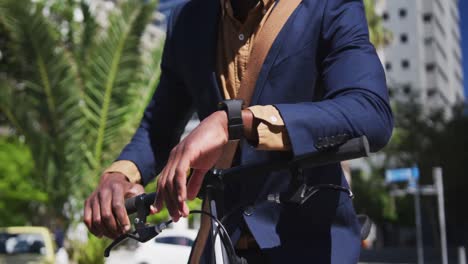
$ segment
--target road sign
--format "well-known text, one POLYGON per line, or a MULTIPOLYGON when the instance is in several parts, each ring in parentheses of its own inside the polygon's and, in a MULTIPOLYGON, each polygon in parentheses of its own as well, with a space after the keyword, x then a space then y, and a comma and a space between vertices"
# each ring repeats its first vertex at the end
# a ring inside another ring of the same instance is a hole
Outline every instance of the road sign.
POLYGON ((385 174, 386 181, 387 183, 398 182, 416 182, 419 178, 419 170, 416 166, 412 168, 405 168, 397 169, 387 170, 385 174))
MULTIPOLYGON (((415 207, 415 215, 417 236, 418 254, 418 263, 420 264, 424 263, 423 256, 422 234, 421 225, 420 195, 436 195, 438 199, 438 204, 441 246, 442 264, 448 264, 446 231, 444 199, 442 173, 442 169, 438 167, 433 168, 433 173, 434 185, 419 186, 417 182, 419 178, 419 171, 417 167, 412 168, 397 169, 391 170, 387 170, 385 175, 387 183, 396 182, 409 182, 407 188, 403 190, 399 189, 394 189, 390 191, 390 196, 403 196, 407 194, 411 194, 414 195, 415 207)), ((459 251, 459 255, 465 255, 464 248, 459 251)))

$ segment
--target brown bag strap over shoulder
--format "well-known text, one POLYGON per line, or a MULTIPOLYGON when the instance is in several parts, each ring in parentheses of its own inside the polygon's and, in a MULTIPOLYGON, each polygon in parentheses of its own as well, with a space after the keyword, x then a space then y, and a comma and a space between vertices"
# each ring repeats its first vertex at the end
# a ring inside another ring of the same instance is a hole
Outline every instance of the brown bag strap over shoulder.
MULTIPOLYGON (((288 19, 296 8, 300 4, 301 0, 279 0, 277 2, 262 28, 258 33, 254 41, 252 50, 249 58, 244 77, 241 82, 238 98, 244 100, 244 105, 249 107, 258 77, 267 56, 276 38, 288 19)), ((231 164, 239 143, 238 141, 230 141, 225 147, 222 155, 216 165, 217 168, 229 168, 231 164)))
POLYGON ((279 33, 293 12, 295 10, 302 0, 278 0, 271 13, 265 22, 261 30, 255 38, 253 46, 244 77, 241 82, 239 94, 239 99, 243 99, 246 106, 250 105, 250 104, 259 74, 266 58, 273 44, 279 33))
MULTIPOLYGON (((244 77, 241 82, 238 99, 243 99, 246 106, 250 104, 259 74, 269 51, 274 41, 288 19, 296 8, 300 4, 301 0, 278 0, 262 28, 255 38, 252 51, 249 59, 244 77)), ((207 241, 208 235, 211 229, 211 220, 208 216, 202 215, 200 228, 196 243, 191 254, 190 264, 194 264, 198 263, 203 253, 207 241)), ((230 141, 225 147, 222 155, 216 165, 217 168, 229 168, 231 164, 239 143, 238 141, 230 141)), ((207 206, 206 200, 204 201, 204 210, 207 206)))

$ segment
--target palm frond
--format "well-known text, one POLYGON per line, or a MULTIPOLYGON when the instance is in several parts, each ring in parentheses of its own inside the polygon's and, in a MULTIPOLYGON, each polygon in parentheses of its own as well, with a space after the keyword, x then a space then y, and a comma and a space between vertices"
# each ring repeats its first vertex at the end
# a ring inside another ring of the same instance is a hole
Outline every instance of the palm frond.
POLYGON ((79 107, 79 95, 76 88, 76 77, 73 73, 69 58, 65 54, 65 50, 55 27, 42 15, 42 9, 26 0, 5 0, 2 7, 7 16, 15 18, 4 24, 11 34, 11 40, 8 44, 14 56, 18 58, 18 65, 21 69, 19 76, 14 76, 8 71, 4 73, 9 84, 4 91, 8 102, 2 102, 2 110, 8 115, 10 120, 16 127, 21 128, 32 151, 35 164, 36 177, 42 184, 44 191, 50 191, 53 196, 67 196, 71 188, 70 184, 57 183, 57 178, 64 178, 71 181, 72 177, 68 177, 73 170, 73 162, 78 162, 78 149, 74 142, 81 142, 73 140, 80 136, 82 130, 78 125, 81 118, 79 107), (70 161, 73 155, 76 160, 70 161))
POLYGON ((90 49, 89 66, 86 70, 86 111, 90 130, 88 132, 90 146, 94 146, 93 154, 95 161, 92 163, 99 164, 102 160, 102 151, 109 148, 122 125, 121 123, 128 111, 134 98, 129 91, 132 84, 138 81, 138 73, 141 69, 141 62, 139 46, 140 38, 147 24, 150 20, 155 7, 154 3, 144 3, 137 1, 126 1, 121 3, 118 9, 110 17, 109 25, 106 30, 90 49))

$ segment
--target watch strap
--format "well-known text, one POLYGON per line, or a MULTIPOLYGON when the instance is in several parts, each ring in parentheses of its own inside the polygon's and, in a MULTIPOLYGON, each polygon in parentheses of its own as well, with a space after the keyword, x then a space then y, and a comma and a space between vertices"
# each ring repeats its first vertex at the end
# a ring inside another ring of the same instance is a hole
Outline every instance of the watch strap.
POLYGON ((228 128, 229 140, 238 140, 242 138, 244 134, 244 127, 242 118, 243 100, 237 99, 230 100, 224 100, 218 104, 218 110, 222 110, 227 113, 228 121, 228 128))

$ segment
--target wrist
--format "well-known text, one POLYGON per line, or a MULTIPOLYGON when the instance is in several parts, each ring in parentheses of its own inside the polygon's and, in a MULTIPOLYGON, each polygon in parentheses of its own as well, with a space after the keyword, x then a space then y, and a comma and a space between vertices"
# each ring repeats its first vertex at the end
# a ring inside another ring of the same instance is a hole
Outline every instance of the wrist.
POLYGON ((222 110, 219 110, 214 113, 215 116, 216 114, 216 120, 218 120, 219 124, 222 129, 221 137, 222 135, 223 142, 227 143, 229 139, 228 124, 228 117, 226 112, 222 110))
POLYGON ((122 173, 118 172, 104 172, 101 177, 100 181, 101 183, 107 181, 113 180, 122 181, 126 181, 130 182, 130 181, 127 176, 122 173))
POLYGON ((252 112, 248 109, 244 109, 243 111, 242 109, 242 117, 244 129, 244 135, 247 140, 252 141, 256 139, 256 129, 255 129, 253 124, 254 122, 254 117, 252 112))
MULTIPOLYGON (((254 140, 257 138, 256 135, 256 130, 253 125, 254 121, 254 117, 252 112, 248 109, 244 109, 243 111, 242 109, 242 120, 244 128, 243 129, 244 135, 246 139, 250 140, 254 140)), ((220 126, 221 126, 224 133, 223 134, 223 139, 227 142, 229 138, 228 125, 228 121, 227 112, 221 110, 214 113, 217 115, 217 120, 219 120, 220 126)))

